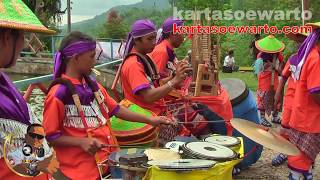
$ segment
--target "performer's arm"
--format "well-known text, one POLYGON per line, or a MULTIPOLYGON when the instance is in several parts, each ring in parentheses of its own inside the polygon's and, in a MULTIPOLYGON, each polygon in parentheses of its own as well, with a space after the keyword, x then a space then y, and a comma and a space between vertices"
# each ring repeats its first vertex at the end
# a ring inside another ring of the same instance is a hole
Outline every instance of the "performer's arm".
POLYGON ((91 155, 94 155, 99 149, 103 148, 103 144, 98 140, 94 138, 87 138, 75 137, 62 135, 57 138, 53 140, 49 141, 50 145, 57 146, 69 146, 67 147, 73 146, 82 148, 83 150, 91 155))
POLYGON ((288 61, 285 65, 281 73, 282 75, 280 79, 279 85, 276 91, 276 93, 274 99, 274 107, 276 107, 280 105, 278 104, 282 104, 283 100, 284 92, 285 85, 288 79, 291 75, 290 66, 290 62, 288 61))
POLYGON ((318 93, 312 93, 312 95, 313 99, 317 102, 316 103, 320 105, 320 92, 318 93))
POLYGON ((158 87, 159 88, 153 88, 143 89, 137 92, 138 95, 142 97, 144 101, 148 103, 152 103, 168 95, 169 92, 173 90, 175 86, 179 85, 186 77, 189 74, 187 73, 193 69, 188 66, 188 65, 184 63, 180 63, 178 67, 177 68, 176 75, 171 81, 173 87, 169 86, 171 85, 167 83, 166 85, 158 87))
POLYGON ((92 138, 82 138, 62 135, 61 128, 65 115, 65 110, 63 102, 55 96, 56 92, 59 86, 58 84, 51 89, 46 98, 44 107, 43 120, 43 126, 45 130, 46 134, 46 138, 50 145, 51 146, 72 146, 81 147, 82 149, 90 154, 94 155, 96 151, 98 151, 102 146, 100 142, 96 139, 92 138))
POLYGON ((108 112, 109 117, 113 116, 114 115, 117 117, 128 121, 146 123, 155 126, 159 126, 163 124, 171 124, 171 121, 165 117, 149 117, 135 113, 130 111, 126 108, 122 106, 118 105, 114 99, 108 95, 107 91, 99 84, 98 85, 102 93, 105 98, 105 102, 109 110, 109 114, 108 112))
POLYGON ((307 63, 306 67, 304 67, 308 69, 307 70, 306 72, 308 73, 307 78, 307 86, 308 90, 312 97, 315 102, 320 105, 320 77, 319 79, 320 65, 319 56, 318 55, 314 56, 308 57, 307 62, 313 62, 311 63, 307 63), (310 58, 315 58, 316 60, 314 61, 310 61, 312 60, 314 60, 310 58))
POLYGON ((274 107, 277 107, 281 105, 283 101, 284 91, 285 85, 287 81, 287 78, 286 78, 282 76, 280 79, 280 81, 277 89, 276 92, 274 99, 274 107))
POLYGON ((134 122, 138 122, 145 123, 155 126, 159 126, 163 124, 166 125, 172 124, 171 123, 171 122, 168 118, 164 117, 160 117, 154 116, 149 117, 132 112, 126 108, 121 106, 120 107, 119 112, 115 114, 116 117, 130 121, 134 122))

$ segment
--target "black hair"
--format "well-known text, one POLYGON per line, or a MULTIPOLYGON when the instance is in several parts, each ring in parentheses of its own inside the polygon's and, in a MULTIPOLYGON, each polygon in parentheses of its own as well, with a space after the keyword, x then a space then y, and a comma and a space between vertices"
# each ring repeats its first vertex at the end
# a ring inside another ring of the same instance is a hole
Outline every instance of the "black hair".
POLYGON ((15 59, 16 47, 17 39, 19 38, 21 31, 17 29, 4 28, 0 28, 0 38, 4 32, 9 31, 10 31, 10 32, 13 37, 13 45, 12 49, 13 48, 10 62, 4 66, 4 68, 8 68, 12 66, 15 61, 14 57, 15 59))
POLYGON ((163 35, 162 33, 163 39, 168 39, 169 38, 171 34, 174 34, 171 32, 167 33, 163 33, 163 35))
POLYGON ((228 55, 233 55, 234 53, 234 51, 233 50, 229 50, 228 55))
POLYGON ((37 123, 34 123, 30 125, 27 127, 27 133, 29 133, 31 129, 31 128, 38 127, 44 127, 42 125, 37 123))
MULTIPOLYGON (((76 42, 81 41, 90 41, 95 42, 95 40, 91 37, 88 35, 78 31, 74 31, 72 32, 66 36, 65 36, 61 42, 59 49, 60 52, 62 52, 64 48, 65 48, 69 45, 76 42)), ((61 77, 61 74, 65 73, 66 69, 66 65, 68 64, 69 60, 69 58, 62 56, 61 66, 58 72, 57 77, 61 77)))

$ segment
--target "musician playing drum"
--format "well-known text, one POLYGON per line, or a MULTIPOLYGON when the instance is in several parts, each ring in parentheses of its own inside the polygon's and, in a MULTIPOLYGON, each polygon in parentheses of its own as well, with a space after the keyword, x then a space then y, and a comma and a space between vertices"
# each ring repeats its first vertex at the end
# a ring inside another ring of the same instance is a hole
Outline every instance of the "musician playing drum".
MULTIPOLYGON (((173 31, 174 26, 183 26, 183 21, 177 18, 169 17, 163 22, 162 27, 162 32, 159 38, 156 46, 153 51, 149 54, 152 59, 156 64, 159 70, 160 77, 162 82, 166 82, 172 79, 176 76, 176 70, 180 63, 187 62, 183 60, 178 62, 174 49, 175 48, 179 48, 184 41, 183 34, 175 34, 173 31)), ((190 99, 193 103, 192 107, 189 107, 187 110, 189 113, 188 121, 195 121, 195 119, 201 119, 202 121, 209 120, 213 121, 218 119, 220 120, 224 119, 228 121, 232 116, 232 108, 227 94, 223 88, 219 88, 220 94, 217 96, 204 97, 205 101, 203 103, 200 96, 196 101, 190 99), (224 104, 217 100, 225 99, 224 104), (210 100, 215 101, 215 102, 210 103, 210 100), (213 113, 212 109, 216 110, 213 113), (209 108, 206 106, 212 106, 209 108)), ((230 134, 231 128, 222 123, 217 123, 208 125, 205 123, 200 123, 190 126, 185 125, 191 133, 195 135, 201 135, 210 133, 210 131, 214 131, 214 133, 225 134, 230 134)), ((181 94, 181 86, 177 86, 174 91, 181 94)), ((165 97, 170 100, 177 98, 178 97, 169 96, 165 97)))
POLYGON ((147 54, 151 52, 154 48, 156 43, 156 27, 150 20, 144 19, 137 21, 133 24, 126 43, 124 55, 124 59, 120 73, 122 89, 124 94, 125 99, 145 109, 149 110, 158 115, 164 111, 162 100, 171 91, 187 77, 187 73, 190 69, 186 63, 180 63, 177 69, 175 78, 169 81, 163 86, 159 86, 159 81, 158 70, 153 62, 147 54))
MULTIPOLYGON (((47 139, 53 146, 56 151, 56 155, 60 162, 62 172, 71 179, 100 179, 97 163, 107 160, 108 156, 116 148, 108 147, 104 147, 108 144, 115 144, 116 141, 109 129, 108 122, 109 117, 114 115, 121 118, 132 121, 146 123, 156 126, 163 124, 171 124, 166 118, 160 117, 147 117, 134 113, 119 105, 108 95, 106 90, 98 83, 89 76, 97 58, 96 56, 96 41, 90 37, 80 32, 72 32, 62 40, 59 50, 55 56, 54 81, 45 101, 44 118, 43 124, 47 135, 47 139)), ((100 174, 104 173, 100 171, 100 174)))

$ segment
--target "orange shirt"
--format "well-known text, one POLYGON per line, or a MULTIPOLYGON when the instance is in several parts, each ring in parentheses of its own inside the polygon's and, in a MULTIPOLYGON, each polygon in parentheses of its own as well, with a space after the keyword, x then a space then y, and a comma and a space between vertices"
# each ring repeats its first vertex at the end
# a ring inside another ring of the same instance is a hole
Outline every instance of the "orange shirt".
POLYGON ((121 77, 122 88, 124 95, 124 97, 133 103, 138 105, 155 113, 155 114, 159 114, 161 111, 160 107, 157 105, 161 102, 160 101, 151 103, 148 103, 144 101, 142 96, 138 95, 138 92, 144 89, 152 88, 154 87, 150 77, 147 77, 142 63, 139 61, 137 56, 131 56, 127 58, 125 62, 122 66, 121 73, 120 77, 121 77))
POLYGON ((282 72, 282 77, 288 79, 288 83, 286 91, 284 98, 284 108, 288 108, 290 109, 292 108, 293 100, 294 100, 295 88, 296 82, 295 84, 293 77, 292 79, 290 68, 290 64, 289 60, 288 60, 282 72))
MULTIPOLYGON (((258 90, 263 91, 270 91, 271 86, 272 72, 271 68, 272 62, 270 61, 265 61, 265 59, 263 64, 264 66, 264 70, 258 74, 258 90)), ((274 90, 276 91, 277 88, 279 83, 279 78, 278 80, 279 73, 276 71, 275 70, 274 77, 274 90)), ((283 58, 282 54, 279 54, 277 62, 279 63, 279 64, 283 62, 283 58)))
POLYGON ((166 39, 159 44, 155 47, 153 51, 149 54, 152 60, 154 61, 158 68, 160 75, 164 78, 170 76, 172 71, 176 69, 176 60, 174 59, 170 60, 169 52, 167 51, 171 51, 171 55, 173 52, 173 46, 169 43, 170 42, 166 39))
MULTIPOLYGON (((43 125, 45 129, 48 141, 53 140, 61 136, 61 135, 75 137, 88 137, 87 130, 81 120, 72 99, 71 94, 64 85, 55 85, 49 92, 45 101, 43 125)), ((54 146, 55 151, 60 164, 60 168, 65 175, 72 179, 85 179, 87 180, 100 178, 95 159, 95 157, 88 154, 79 147, 71 146, 54 146)), ((63 78, 67 78, 73 83, 79 96, 89 128, 96 128, 92 133, 94 138, 96 138, 105 144, 115 144, 110 136, 110 132, 107 126, 101 126, 99 123, 105 124, 109 117, 103 116, 93 95, 92 91, 84 81, 82 82, 76 79, 63 75, 63 78)), ((119 107, 115 101, 110 97, 102 86, 98 84, 100 91, 99 91, 104 98, 109 112, 107 110, 109 116, 116 114, 119 109, 119 107)), ((106 160, 113 149, 105 148, 98 153, 100 160, 106 160)))
POLYGON ((320 69, 320 47, 316 45, 311 51, 307 58, 305 63, 301 71, 300 79, 296 83, 296 87, 292 113, 290 120, 290 127, 302 132, 313 133, 320 133, 320 105, 316 103, 310 93, 320 93, 320 79, 319 75, 320 69))
MULTIPOLYGON (((263 71, 259 73, 258 78, 258 90, 263 91, 269 91, 271 90, 271 86, 272 72, 270 71, 263 71)), ((279 73, 275 72, 274 77, 274 90, 276 91, 277 88, 279 83, 278 74, 279 73)))

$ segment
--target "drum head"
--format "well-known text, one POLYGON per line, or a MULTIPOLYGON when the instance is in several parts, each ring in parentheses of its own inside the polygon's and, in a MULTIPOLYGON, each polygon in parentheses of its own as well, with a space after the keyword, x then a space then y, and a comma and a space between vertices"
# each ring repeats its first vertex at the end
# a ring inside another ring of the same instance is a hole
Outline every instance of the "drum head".
POLYGON ((175 160, 180 159, 180 155, 176 152, 172 151, 168 149, 147 149, 143 152, 147 155, 149 160, 164 160, 162 159, 171 160, 175 160))
POLYGON ((117 152, 112 152, 109 156, 109 162, 112 164, 119 164, 119 158, 124 155, 133 154, 143 154, 145 150, 145 149, 134 148, 130 148, 128 149, 124 149, 117 152))
POLYGON ((229 136, 213 135, 214 136, 210 136, 204 139, 204 141, 212 143, 217 144, 224 146, 229 147, 235 146, 240 144, 240 140, 238 138, 229 136))
POLYGON ((239 79, 233 78, 228 78, 221 80, 221 83, 228 93, 231 101, 232 106, 235 106, 239 104, 244 100, 246 99, 249 93, 249 90, 246 85, 245 82, 239 79))
POLYGON ((165 144, 165 148, 167 148, 175 152, 179 152, 180 145, 181 147, 184 143, 185 145, 185 142, 177 141, 172 141, 170 142, 169 142, 165 144))
POLYGON ((199 159, 204 159, 220 161, 225 161, 233 159, 238 156, 237 155, 234 151, 227 147, 225 147, 220 145, 207 142, 191 142, 183 145, 182 148, 183 154, 184 154, 189 157, 199 159))
POLYGON ((180 159, 178 160, 166 160, 150 161, 149 160, 148 165, 152 165, 157 166, 162 169, 167 170, 173 170, 175 171, 184 170, 182 171, 191 170, 208 169, 212 167, 217 163, 214 161, 209 160, 193 159, 180 159))

